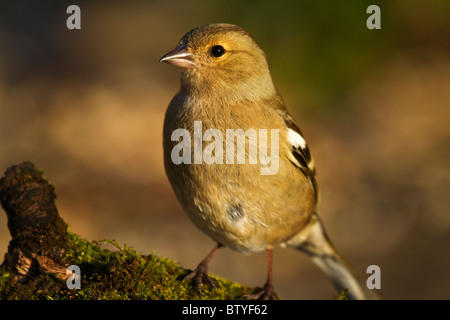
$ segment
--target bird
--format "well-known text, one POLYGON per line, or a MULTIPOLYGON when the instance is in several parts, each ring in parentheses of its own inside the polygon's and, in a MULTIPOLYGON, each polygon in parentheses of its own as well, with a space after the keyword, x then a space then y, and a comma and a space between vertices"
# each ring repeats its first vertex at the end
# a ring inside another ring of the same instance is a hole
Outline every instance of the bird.
POLYGON ((159 61, 178 67, 181 75, 180 88, 168 105, 164 119, 163 133, 164 165, 167 177, 178 200, 186 214, 195 225, 217 243, 213 249, 184 280, 192 279, 199 295, 203 284, 214 286, 214 282, 208 275, 208 264, 221 247, 226 247, 243 254, 251 254, 267 251, 268 263, 266 283, 260 290, 244 297, 250 299, 276 299, 272 276, 273 250, 277 247, 291 247, 306 253, 328 278, 340 293, 345 289, 347 299, 371 299, 373 294, 361 281, 345 259, 339 254, 330 240, 317 213, 319 194, 314 161, 303 134, 287 109, 281 96, 273 83, 266 54, 247 31, 239 26, 227 23, 215 23, 197 27, 186 33, 173 50, 162 57, 159 61), (268 169, 268 161, 275 166, 263 174, 262 168, 268 169), (250 158, 256 148, 256 156, 250 158), (241 133, 233 136, 228 132, 241 133), (235 154, 227 152, 235 149, 235 154))

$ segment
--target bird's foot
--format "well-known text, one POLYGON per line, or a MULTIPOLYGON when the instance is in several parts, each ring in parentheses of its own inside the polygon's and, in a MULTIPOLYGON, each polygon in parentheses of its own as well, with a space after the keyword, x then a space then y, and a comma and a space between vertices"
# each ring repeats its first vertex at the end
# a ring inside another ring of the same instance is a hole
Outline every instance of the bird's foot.
POLYGON ((252 294, 247 294, 242 296, 243 299, 254 300, 274 300, 278 298, 274 290, 272 283, 268 282, 267 282, 262 289, 252 294))
POLYGON ((198 265, 196 269, 192 271, 185 276, 182 281, 193 279, 195 288, 199 296, 201 296, 201 288, 203 283, 207 284, 214 288, 215 289, 216 288, 216 284, 214 280, 209 277, 207 272, 208 270, 208 264, 203 261, 198 265))

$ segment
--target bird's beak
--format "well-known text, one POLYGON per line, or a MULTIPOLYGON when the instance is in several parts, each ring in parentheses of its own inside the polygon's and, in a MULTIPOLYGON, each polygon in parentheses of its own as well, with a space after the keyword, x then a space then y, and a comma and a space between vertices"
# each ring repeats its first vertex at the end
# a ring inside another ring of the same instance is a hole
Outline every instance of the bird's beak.
POLYGON ((184 45, 180 45, 176 47, 176 48, 165 55, 158 61, 163 62, 165 62, 175 66, 180 67, 184 69, 192 68, 196 65, 195 64, 192 59, 194 55, 193 54, 188 52, 186 46, 184 45))

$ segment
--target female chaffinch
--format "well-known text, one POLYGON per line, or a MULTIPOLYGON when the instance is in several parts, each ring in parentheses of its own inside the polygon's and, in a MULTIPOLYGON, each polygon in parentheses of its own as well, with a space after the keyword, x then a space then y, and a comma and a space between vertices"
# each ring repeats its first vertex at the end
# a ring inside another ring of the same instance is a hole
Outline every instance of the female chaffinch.
POLYGON ((267 282, 261 291, 248 298, 273 299, 274 295, 272 280, 272 251, 274 247, 286 245, 306 252, 331 281, 338 290, 347 290, 347 297, 351 299, 366 299, 371 297, 371 292, 361 285, 348 265, 332 245, 315 210, 318 198, 318 190, 314 163, 302 133, 288 112, 282 99, 273 84, 266 55, 248 33, 240 27, 229 24, 213 24, 195 28, 184 35, 175 49, 164 56, 159 60, 181 68, 181 87, 170 103, 165 115, 163 135, 164 160, 167 176, 182 207, 194 224, 218 243, 208 256, 186 278, 194 278, 197 290, 200 295, 202 282, 215 286, 207 274, 208 262, 220 247, 225 246, 239 252, 248 254, 268 250, 268 271, 267 282))

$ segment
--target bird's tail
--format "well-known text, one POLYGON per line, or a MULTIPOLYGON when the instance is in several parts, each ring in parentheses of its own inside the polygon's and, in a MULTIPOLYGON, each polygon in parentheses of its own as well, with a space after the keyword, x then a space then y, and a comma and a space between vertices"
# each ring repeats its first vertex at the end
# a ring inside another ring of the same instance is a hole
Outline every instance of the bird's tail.
POLYGON ((377 295, 362 284, 352 269, 342 256, 336 251, 328 237, 318 216, 314 214, 306 228, 290 240, 287 244, 291 247, 298 249, 308 254, 316 265, 320 268, 340 293, 344 290, 346 291, 346 297, 353 300, 359 300, 378 299, 377 295))

